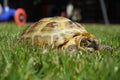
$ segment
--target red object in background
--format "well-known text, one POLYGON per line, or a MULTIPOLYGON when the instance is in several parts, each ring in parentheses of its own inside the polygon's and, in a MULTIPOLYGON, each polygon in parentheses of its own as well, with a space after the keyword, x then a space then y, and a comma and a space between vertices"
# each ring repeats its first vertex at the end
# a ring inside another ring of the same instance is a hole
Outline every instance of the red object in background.
POLYGON ((63 10, 63 12, 61 12, 61 16, 64 17, 66 16, 66 14, 63 10))
POLYGON ((21 26, 25 24, 27 19, 26 13, 24 9, 20 8, 18 8, 15 13, 14 15, 14 19, 15 23, 21 26))

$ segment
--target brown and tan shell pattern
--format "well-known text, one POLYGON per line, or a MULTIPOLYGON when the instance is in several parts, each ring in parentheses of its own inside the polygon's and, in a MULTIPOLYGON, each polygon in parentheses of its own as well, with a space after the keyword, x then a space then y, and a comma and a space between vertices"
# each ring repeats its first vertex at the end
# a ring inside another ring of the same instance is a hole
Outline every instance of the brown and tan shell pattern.
POLYGON ((19 37, 19 41, 24 41, 28 42, 28 43, 33 45, 37 45, 52 46, 53 48, 57 48, 66 49, 69 51, 83 50, 86 48, 82 46, 84 45, 85 47, 86 42, 90 40, 87 39, 95 38, 95 36, 94 36, 86 31, 86 30, 83 26, 76 22, 74 22, 64 17, 50 17, 48 18, 44 18, 27 27, 19 37), (82 45, 81 42, 83 43, 82 45))

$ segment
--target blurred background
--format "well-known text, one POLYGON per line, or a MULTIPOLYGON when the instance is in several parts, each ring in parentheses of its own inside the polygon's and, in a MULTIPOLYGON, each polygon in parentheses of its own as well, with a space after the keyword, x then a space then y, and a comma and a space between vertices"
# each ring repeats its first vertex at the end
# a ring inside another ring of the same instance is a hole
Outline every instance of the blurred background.
MULTIPOLYGON (((7 6, 8 6, 15 9, 19 8, 23 8, 25 10, 27 17, 27 22, 34 22, 44 17, 59 16, 64 16, 69 18, 75 21, 86 23, 103 23, 107 24, 112 23, 120 23, 120 0, 7 0, 7 6)), ((4 0, 0 0, 0 3, 2 7, 5 5, 5 1, 4 0)))

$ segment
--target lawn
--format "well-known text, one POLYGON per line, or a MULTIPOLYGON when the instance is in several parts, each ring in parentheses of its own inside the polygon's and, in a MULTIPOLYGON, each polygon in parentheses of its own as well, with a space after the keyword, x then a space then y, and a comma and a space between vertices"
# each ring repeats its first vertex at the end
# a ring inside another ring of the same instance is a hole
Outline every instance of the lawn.
POLYGON ((14 24, 15 23, 11 23, 3 22, 5 23, 0 23, 0 80, 119 80, 120 78, 120 25, 112 25, 92 24, 84 24, 87 30, 92 33, 96 35, 98 39, 101 43, 111 45, 113 48, 113 52, 104 51, 98 52, 82 52, 80 51, 75 53, 71 55, 65 51, 62 51, 55 49, 50 48, 48 49, 42 46, 38 47, 33 46, 22 43, 14 43, 12 42, 16 37, 27 25, 20 27, 14 24))

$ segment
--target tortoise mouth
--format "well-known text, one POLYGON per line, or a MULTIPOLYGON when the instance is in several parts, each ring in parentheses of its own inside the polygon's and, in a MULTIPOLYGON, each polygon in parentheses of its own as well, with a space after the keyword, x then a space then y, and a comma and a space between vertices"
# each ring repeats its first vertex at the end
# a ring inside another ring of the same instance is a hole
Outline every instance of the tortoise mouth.
POLYGON ((80 46, 84 48, 89 50, 90 49, 94 50, 98 50, 99 46, 99 45, 96 39, 94 38, 83 38, 80 43, 80 46))

